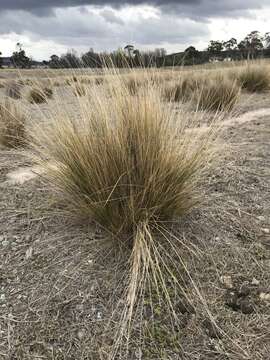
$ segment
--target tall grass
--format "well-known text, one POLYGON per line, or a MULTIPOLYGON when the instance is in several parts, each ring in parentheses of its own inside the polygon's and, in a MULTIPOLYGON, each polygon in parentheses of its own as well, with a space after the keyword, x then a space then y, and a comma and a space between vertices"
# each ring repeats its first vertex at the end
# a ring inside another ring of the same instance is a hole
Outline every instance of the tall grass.
POLYGON ((186 214, 196 206, 203 197, 202 182, 211 162, 213 151, 214 128, 210 126, 209 131, 203 132, 197 131, 197 116, 188 114, 183 111, 176 113, 170 105, 166 104, 160 99, 161 85, 153 84, 150 78, 138 92, 132 93, 126 85, 126 80, 119 76, 109 85, 105 93, 99 88, 89 88, 87 97, 78 99, 80 112, 76 120, 67 113, 56 112, 50 121, 37 126, 32 133, 32 147, 35 160, 44 170, 45 177, 54 190, 56 197, 65 203, 66 210, 72 214, 95 222, 110 232, 117 246, 129 249, 126 260, 129 268, 124 296, 125 304, 115 342, 115 349, 119 348, 126 331, 130 331, 131 324, 139 299, 144 292, 146 286, 155 287, 160 296, 164 297, 170 313, 175 313, 167 289, 169 278, 181 291, 181 286, 176 277, 177 268, 182 254, 167 235, 166 224, 186 214), (167 254, 175 253, 176 262, 172 263, 167 254))
POLYGON ((4 146, 11 148, 15 148, 20 146, 24 144, 26 139, 26 135, 25 126, 26 117, 17 104, 8 99, 4 103, 0 104, 0 143, 4 146))
POLYGON ((246 66, 239 70, 235 75, 237 78, 241 87, 246 90, 253 93, 256 92, 262 92, 266 91, 270 89, 270 75, 269 70, 267 66, 259 65, 246 65, 246 66))
POLYGON ((204 79, 198 83, 197 87, 193 95, 193 100, 197 105, 200 110, 221 111, 231 111, 235 105, 239 98, 241 89, 237 82, 223 76, 219 76, 217 77, 204 79))
POLYGON ((5 91, 5 95, 11 98, 16 99, 20 99, 21 97, 21 85, 19 83, 13 82, 9 82, 11 83, 7 83, 5 91))

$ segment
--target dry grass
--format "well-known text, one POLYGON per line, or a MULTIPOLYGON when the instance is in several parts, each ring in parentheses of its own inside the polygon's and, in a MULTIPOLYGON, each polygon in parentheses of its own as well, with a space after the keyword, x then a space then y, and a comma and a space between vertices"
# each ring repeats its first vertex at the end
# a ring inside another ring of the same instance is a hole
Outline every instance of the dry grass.
POLYGON ((241 87, 246 90, 253 93, 256 92, 264 92, 270 89, 270 77, 269 70, 267 66, 257 65, 248 65, 236 72, 236 76, 238 80, 241 87))
POLYGON ((217 111, 231 111, 235 105, 239 98, 240 94, 240 88, 236 81, 220 76, 220 77, 204 79, 203 81, 199 82, 197 88, 194 93, 193 100, 197 105, 200 110, 217 111))
POLYGON ((20 99, 21 97, 21 85, 19 83, 15 82, 11 82, 6 85, 5 93, 6 95, 7 96, 14 99, 20 99))
POLYGON ((44 88, 38 87, 34 88, 33 88, 29 91, 28 98, 29 102, 33 104, 38 104, 47 102, 47 100, 53 96, 53 91, 51 88, 47 87, 44 88))
POLYGON ((15 103, 8 99, 2 104, 0 104, 0 143, 4 146, 11 148, 15 148, 20 146, 24 144, 26 135, 25 130, 25 116, 22 112, 20 108, 15 103))
POLYGON ((73 92, 76 96, 83 97, 81 96, 86 96, 87 90, 86 92, 86 88, 82 82, 76 82, 73 86, 73 92))
MULTIPOLYGON (((131 332, 131 323, 146 287, 154 288, 164 300, 172 317, 174 313, 167 287, 169 279, 183 296, 182 287, 175 275, 175 264, 165 255, 166 249, 171 253, 178 249, 167 237, 166 223, 186 214, 204 197, 200 184, 209 167, 212 154, 211 147, 213 143, 213 127, 202 133, 188 128, 195 124, 196 115, 192 118, 184 112, 177 114, 167 105, 161 102, 156 89, 150 81, 135 96, 131 96, 125 80, 120 78, 109 88, 113 96, 106 97, 95 88, 86 99, 80 100, 80 115, 76 121, 67 115, 59 114, 45 127, 38 127, 33 134, 33 148, 35 159, 43 169, 48 182, 54 189, 57 198, 65 203, 65 208, 70 214, 94 221, 109 232, 115 242, 115 249, 123 247, 129 249, 126 261, 130 268, 126 281, 126 290, 123 295, 125 304, 119 324, 119 330, 115 338, 115 349, 121 347, 124 334, 131 332)), ((175 257, 179 263, 181 255, 177 250, 175 257)))
POLYGON ((196 88, 196 82, 194 78, 192 77, 187 78, 183 77, 181 77, 178 81, 173 83, 174 84, 168 84, 164 89, 164 99, 171 102, 171 101, 176 102, 186 101, 190 99, 191 98, 193 93, 196 88))

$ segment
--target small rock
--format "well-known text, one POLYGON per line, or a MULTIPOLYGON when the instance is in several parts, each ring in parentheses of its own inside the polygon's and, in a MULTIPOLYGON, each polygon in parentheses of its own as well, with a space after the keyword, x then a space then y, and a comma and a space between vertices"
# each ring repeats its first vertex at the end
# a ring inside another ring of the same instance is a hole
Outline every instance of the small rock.
POLYGON ((245 297, 249 295, 251 291, 251 290, 248 285, 249 284, 243 283, 240 287, 239 292, 239 296, 245 297))
POLYGON ((262 228, 261 231, 266 234, 270 234, 270 229, 268 228, 262 228))
POLYGON ((270 293, 261 292, 259 295, 260 300, 265 301, 270 301, 270 293))
POLYGON ((232 279, 231 276, 222 276, 220 277, 220 281, 224 286, 224 287, 228 289, 232 289, 233 287, 232 279))
POLYGON ((3 242, 2 240, 2 246, 6 246, 5 247, 9 245, 9 241, 8 240, 4 240, 3 242))
POLYGON ((100 320, 101 320, 102 316, 101 312, 99 310, 97 313, 97 319, 100 320))
POLYGON ((264 221, 265 219, 265 217, 263 216, 258 216, 257 219, 261 221, 264 221))
POLYGON ((80 330, 79 330, 77 334, 77 336, 80 340, 84 337, 85 333, 84 331, 80 330))
POLYGON ((0 302, 4 302, 5 300, 5 294, 1 294, 0 297, 0 302))
POLYGON ((175 306, 176 311, 181 313, 184 314, 186 313, 193 314, 195 313, 195 310, 193 306, 190 302, 185 299, 182 299, 178 301, 175 306))
POLYGON ((226 294, 225 304, 231 308, 235 311, 239 310, 238 298, 238 294, 234 291, 231 291, 226 294))
POLYGON ((25 256, 26 260, 32 257, 33 253, 33 248, 31 247, 27 249, 26 252, 25 256))
POLYGON ((256 286, 257 286, 261 283, 255 278, 253 278, 251 282, 251 285, 256 286))
POLYGON ((252 303, 247 299, 242 299, 240 302, 240 309, 243 314, 252 314, 250 313, 254 312, 254 307, 252 303))

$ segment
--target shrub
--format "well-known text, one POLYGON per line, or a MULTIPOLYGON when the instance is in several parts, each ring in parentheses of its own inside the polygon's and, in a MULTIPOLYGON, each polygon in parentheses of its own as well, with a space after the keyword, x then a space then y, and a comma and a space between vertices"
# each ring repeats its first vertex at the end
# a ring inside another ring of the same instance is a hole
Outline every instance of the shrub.
POLYGON ((237 76, 240 86, 244 89, 250 92, 262 92, 266 91, 270 89, 270 80, 269 71, 267 67, 265 66, 253 66, 248 65, 244 69, 240 70, 237 76))
POLYGON ((6 96, 10 97, 14 99, 20 99, 21 97, 21 85, 15 82, 10 82, 12 83, 8 83, 6 87, 6 91, 5 92, 6 96))
POLYGON ((35 103, 38 104, 42 103, 47 102, 48 98, 51 98, 53 94, 53 92, 51 88, 46 87, 44 88, 32 88, 29 93, 28 96, 29 101, 33 104, 35 103))
POLYGON ((0 143, 5 146, 12 148, 20 146, 25 143, 25 116, 14 103, 7 99, 4 103, 0 104, 0 143))
POLYGON ((200 110, 219 111, 231 111, 239 98, 240 92, 240 88, 238 84, 234 81, 221 77, 217 77, 219 78, 207 79, 206 78, 200 83, 198 83, 197 88, 193 96, 193 100, 200 110))

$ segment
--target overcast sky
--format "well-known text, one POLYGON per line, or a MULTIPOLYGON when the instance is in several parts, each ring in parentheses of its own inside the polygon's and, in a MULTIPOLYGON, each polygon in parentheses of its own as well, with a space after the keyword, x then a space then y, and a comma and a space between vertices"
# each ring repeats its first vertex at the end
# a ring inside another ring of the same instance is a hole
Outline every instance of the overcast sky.
POLYGON ((9 56, 15 49, 16 42, 21 42, 28 54, 38 60, 48 59, 51 54, 61 54, 72 48, 77 50, 79 54, 92 48, 98 51, 108 51, 123 47, 127 44, 132 44, 141 49, 152 49, 158 47, 164 47, 169 53, 184 50, 187 46, 192 45, 203 51, 209 40, 226 40, 234 36, 240 41, 249 31, 258 30, 264 33, 270 31, 270 0, 139 0, 135 1, 101 0, 0 0, 0 49, 4 56, 9 56))

